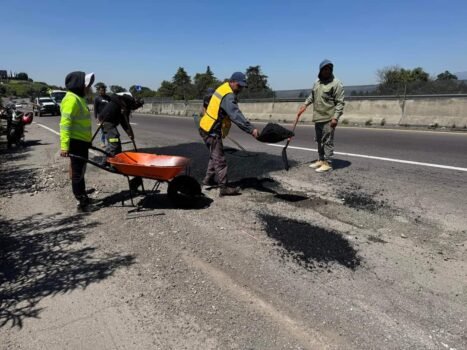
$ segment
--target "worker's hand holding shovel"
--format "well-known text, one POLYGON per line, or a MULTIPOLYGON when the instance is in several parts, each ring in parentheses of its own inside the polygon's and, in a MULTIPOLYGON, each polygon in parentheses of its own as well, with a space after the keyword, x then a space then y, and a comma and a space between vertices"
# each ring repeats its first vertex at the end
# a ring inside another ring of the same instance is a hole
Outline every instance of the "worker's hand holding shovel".
POLYGON ((62 157, 69 157, 69 152, 64 150, 61 150, 60 155, 62 157))
POLYGON ((332 118, 331 122, 330 124, 331 128, 335 129, 338 124, 338 120, 336 118, 332 118))
POLYGON ((259 132, 258 129, 254 129, 252 133, 252 135, 256 140, 259 136, 259 132))
POLYGON ((302 107, 301 105, 298 111, 297 114, 298 119, 305 111, 306 111, 307 107, 306 105, 302 105, 302 107))

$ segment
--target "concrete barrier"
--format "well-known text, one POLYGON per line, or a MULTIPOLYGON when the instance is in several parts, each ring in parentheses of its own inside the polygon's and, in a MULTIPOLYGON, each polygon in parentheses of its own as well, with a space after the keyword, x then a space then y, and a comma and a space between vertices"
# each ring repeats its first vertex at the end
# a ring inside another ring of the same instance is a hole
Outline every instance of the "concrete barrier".
MULTIPOLYGON (((346 100, 344 114, 341 118, 342 124, 368 125, 435 126, 450 128, 467 128, 467 96, 438 96, 436 97, 410 97, 406 99, 392 98, 350 98, 346 100)), ((296 117, 296 113, 303 101, 283 102, 285 101, 251 102, 246 101, 239 104, 240 108, 247 118, 252 120, 286 122, 293 122, 296 117)), ((156 102, 147 104, 138 112, 160 115, 186 116, 190 117, 201 112, 202 101, 175 101, 173 102, 156 102)), ((312 121, 312 105, 300 120, 306 123, 312 121)))

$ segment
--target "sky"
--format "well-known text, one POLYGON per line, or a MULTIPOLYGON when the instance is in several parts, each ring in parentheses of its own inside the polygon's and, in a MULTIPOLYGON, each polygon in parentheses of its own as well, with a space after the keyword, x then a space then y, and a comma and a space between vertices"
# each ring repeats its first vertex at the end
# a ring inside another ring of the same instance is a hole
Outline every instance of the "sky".
POLYGON ((97 81, 129 87, 134 84, 157 89, 162 80, 171 80, 178 67, 184 67, 190 76, 206 71, 208 64, 219 79, 227 78, 235 71, 245 71, 248 66, 260 65, 264 74, 269 77, 269 85, 276 90, 309 88, 316 78, 319 63, 326 58, 334 62, 336 75, 346 86, 377 83, 376 71, 384 67, 396 65, 406 68, 422 67, 433 76, 446 70, 453 72, 467 71, 467 1, 411 0, 378 1, 348 0, 319 1, 305 0, 253 0, 222 1, 218 0, 176 1, 139 0, 135 1, 107 0, 80 1, 58 0, 0 0, 1 21, 0 69, 27 73, 36 81, 44 81, 51 84, 63 85, 66 74, 75 70, 95 72, 97 81))

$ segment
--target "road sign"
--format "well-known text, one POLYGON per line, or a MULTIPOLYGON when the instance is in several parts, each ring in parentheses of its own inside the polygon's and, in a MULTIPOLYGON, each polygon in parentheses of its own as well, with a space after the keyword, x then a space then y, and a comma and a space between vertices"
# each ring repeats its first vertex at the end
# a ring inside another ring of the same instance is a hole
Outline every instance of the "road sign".
POLYGON ((142 86, 140 85, 136 85, 135 88, 136 91, 139 92, 142 90, 142 86))

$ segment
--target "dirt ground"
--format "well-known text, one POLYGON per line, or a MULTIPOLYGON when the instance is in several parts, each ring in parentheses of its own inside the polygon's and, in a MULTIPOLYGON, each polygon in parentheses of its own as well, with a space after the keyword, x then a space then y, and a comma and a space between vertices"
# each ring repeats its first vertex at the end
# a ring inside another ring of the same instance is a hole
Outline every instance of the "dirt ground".
MULTIPOLYGON (((89 166, 86 178, 92 196, 104 202, 100 210, 87 214, 77 214, 68 178, 68 162, 58 156, 58 137, 34 123, 29 129, 26 147, 11 152, 1 149, 0 231, 0 349, 382 349, 467 349, 467 234, 462 221, 444 220, 426 208, 437 205, 419 198, 420 205, 414 205, 412 196, 383 186, 363 186, 373 180, 333 174, 313 182, 306 165, 297 165, 287 173, 279 170, 257 176, 236 165, 240 158, 231 159, 233 180, 244 190, 242 196, 219 198, 216 189, 207 190, 195 210, 177 209, 168 201, 165 184, 155 195, 135 198, 145 210, 137 213, 130 205, 125 178, 89 166)), ((204 169, 193 167, 193 174, 200 180, 204 169)), ((460 213, 466 208, 454 208, 450 213, 460 213)))

